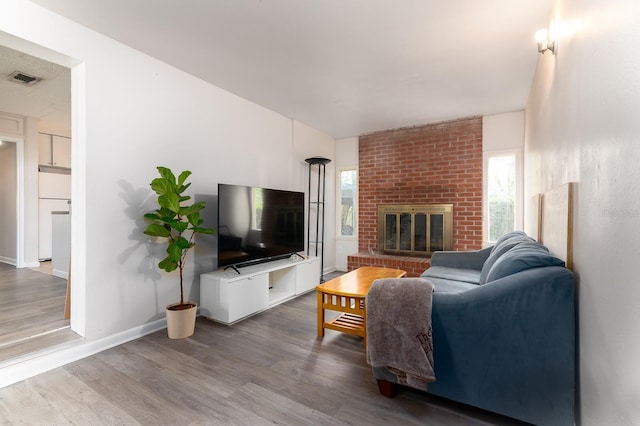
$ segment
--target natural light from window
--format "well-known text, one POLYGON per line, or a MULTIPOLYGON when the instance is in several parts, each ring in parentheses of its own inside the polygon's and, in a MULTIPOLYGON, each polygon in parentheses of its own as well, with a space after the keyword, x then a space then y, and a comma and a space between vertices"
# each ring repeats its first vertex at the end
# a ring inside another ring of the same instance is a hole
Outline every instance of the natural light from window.
POLYGON ((515 229, 516 181, 516 155, 511 155, 493 156, 488 159, 487 176, 487 213, 488 215, 487 228, 488 241, 494 242, 501 236, 515 229))
POLYGON ((339 235, 351 237, 356 236, 356 225, 357 187, 357 170, 353 169, 340 171, 340 224, 339 235))

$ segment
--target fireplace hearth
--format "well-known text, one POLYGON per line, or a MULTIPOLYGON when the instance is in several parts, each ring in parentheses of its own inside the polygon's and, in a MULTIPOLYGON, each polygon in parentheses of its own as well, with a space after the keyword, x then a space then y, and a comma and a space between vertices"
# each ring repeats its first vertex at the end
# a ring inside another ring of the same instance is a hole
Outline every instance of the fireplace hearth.
POLYGON ((378 245, 377 249, 379 254, 428 257, 435 251, 452 250, 453 246, 453 204, 419 204, 417 205, 379 205, 378 210, 378 245))

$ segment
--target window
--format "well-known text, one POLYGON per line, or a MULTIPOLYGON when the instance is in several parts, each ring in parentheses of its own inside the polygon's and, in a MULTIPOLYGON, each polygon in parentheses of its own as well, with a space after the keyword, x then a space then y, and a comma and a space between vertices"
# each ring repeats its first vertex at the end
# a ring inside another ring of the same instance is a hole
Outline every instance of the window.
POLYGON ((485 153, 485 189, 484 193, 485 219, 485 239, 488 243, 492 243, 505 234, 514 230, 522 228, 522 210, 520 201, 521 197, 520 160, 519 151, 485 153))
POLYGON ((338 236, 355 237, 357 234, 357 169, 346 169, 339 171, 339 208, 338 217, 340 218, 339 223, 338 236))

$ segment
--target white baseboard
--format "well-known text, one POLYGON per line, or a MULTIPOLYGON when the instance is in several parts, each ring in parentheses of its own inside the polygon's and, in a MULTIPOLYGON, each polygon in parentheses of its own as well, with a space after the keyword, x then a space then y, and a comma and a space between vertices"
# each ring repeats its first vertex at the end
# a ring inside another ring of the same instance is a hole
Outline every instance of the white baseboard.
POLYGON ((116 346, 166 328, 166 318, 159 320, 99 339, 91 341, 72 342, 64 345, 51 348, 40 352, 9 360, 0 364, 0 389, 18 382, 43 373, 116 346))
MULTIPOLYGON (((17 267, 17 261, 16 259, 12 259, 0 256, 0 262, 3 263, 9 264, 17 267)), ((40 266, 40 262, 23 262, 21 269, 22 268, 36 268, 40 266)))
POLYGON ((55 269, 52 270, 52 275, 66 280, 67 278, 68 280, 68 272, 55 269))
POLYGON ((2 256, 0 256, 0 262, 8 264, 15 266, 17 265, 17 261, 18 260, 9 258, 2 256))
POLYGON ((338 269, 334 266, 331 266, 323 268, 323 275, 326 275, 333 272, 337 270, 338 269))

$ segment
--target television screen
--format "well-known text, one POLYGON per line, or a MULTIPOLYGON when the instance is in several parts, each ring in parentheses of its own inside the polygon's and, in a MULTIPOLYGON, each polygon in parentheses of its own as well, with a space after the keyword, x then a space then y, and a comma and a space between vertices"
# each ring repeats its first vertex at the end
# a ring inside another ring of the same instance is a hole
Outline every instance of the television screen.
POLYGON ((234 265, 241 266, 287 256, 304 250, 304 192, 299 192, 224 184, 218 184, 218 267, 234 265))

